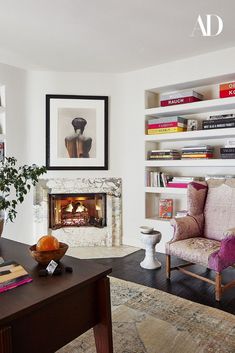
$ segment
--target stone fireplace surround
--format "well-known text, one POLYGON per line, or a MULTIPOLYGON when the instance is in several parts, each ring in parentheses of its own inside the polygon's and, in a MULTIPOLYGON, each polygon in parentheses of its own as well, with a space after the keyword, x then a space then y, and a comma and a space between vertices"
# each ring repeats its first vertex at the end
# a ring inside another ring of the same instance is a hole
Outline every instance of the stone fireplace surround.
POLYGON ((44 234, 52 234, 57 237, 59 241, 63 241, 72 247, 83 246, 106 246, 108 247, 121 245, 121 179, 119 178, 50 178, 48 179, 40 179, 34 190, 34 233, 37 239, 44 234), (49 202, 48 193, 69 193, 106 193, 107 195, 106 205, 107 219, 107 226, 103 228, 89 227, 67 227, 54 230, 49 229, 49 221, 48 217, 49 213, 49 202))

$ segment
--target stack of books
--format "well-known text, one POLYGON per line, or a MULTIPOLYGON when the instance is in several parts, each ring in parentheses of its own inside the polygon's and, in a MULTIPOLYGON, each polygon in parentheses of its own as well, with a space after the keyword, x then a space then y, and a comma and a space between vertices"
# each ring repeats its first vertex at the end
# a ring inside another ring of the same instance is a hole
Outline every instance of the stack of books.
POLYGON ((148 159, 151 160, 176 160, 181 159, 181 156, 179 151, 174 149, 167 149, 163 150, 151 150, 148 155, 148 159))
POLYGON ((160 105, 163 106, 169 106, 179 104, 183 104, 190 103, 203 100, 203 95, 191 89, 187 89, 189 90, 175 92, 171 93, 163 94, 160 96, 160 105))
POLYGON ((232 97, 235 96, 235 82, 228 82, 230 83, 226 83, 220 84, 219 88, 220 90, 220 98, 232 97))
POLYGON ((160 134, 178 132, 186 131, 187 129, 187 119, 181 117, 175 116, 171 117, 169 117, 161 118, 149 119, 147 127, 147 132, 149 135, 160 134))
POLYGON ((213 158, 213 147, 209 145, 199 145, 197 146, 191 146, 183 147, 182 149, 182 153, 181 158, 184 159, 208 159, 213 158))
POLYGON ((222 159, 235 159, 235 139, 231 139, 226 142, 225 146, 220 148, 220 154, 222 159))
POLYGON ((202 128, 205 129, 213 129, 228 128, 235 127, 235 114, 228 114, 224 115, 220 115, 210 116, 207 120, 203 120, 202 123, 202 128))
POLYGON ((168 182, 173 178, 170 175, 166 175, 166 174, 162 172, 146 171, 146 186, 149 187, 167 187, 168 182))
POLYGON ((196 181, 203 180, 203 178, 197 177, 186 177, 184 176, 180 177, 176 176, 178 177, 173 177, 173 179, 167 183, 167 187, 182 188, 187 188, 189 183, 196 181))

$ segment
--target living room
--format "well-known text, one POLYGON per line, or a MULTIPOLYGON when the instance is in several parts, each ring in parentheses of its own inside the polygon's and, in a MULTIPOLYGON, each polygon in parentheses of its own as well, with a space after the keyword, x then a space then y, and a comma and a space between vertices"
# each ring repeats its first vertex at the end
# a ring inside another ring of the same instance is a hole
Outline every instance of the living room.
MULTIPOLYGON (((187 267, 171 272, 171 280, 165 276, 166 246, 176 232, 169 219, 159 219, 159 199, 173 199, 173 216, 187 207, 186 189, 155 189, 146 183, 146 173, 159 172, 179 177, 234 176, 234 159, 220 159, 218 150, 224 147, 228 140, 235 140, 234 127, 207 131, 191 131, 149 136, 146 129, 149 119, 180 115, 201 122, 211 116, 235 113, 234 94, 229 98, 220 98, 220 85, 235 82, 235 49, 232 14, 235 6, 232 2, 226 6, 217 1, 199 1, 195 3, 182 0, 176 3, 155 1, 128 1, 122 6, 116 1, 83 2, 77 1, 42 2, 13 0, 2 4, 0 27, 0 51, 1 125, 6 157, 15 157, 19 165, 47 166, 47 170, 18 207, 15 222, 5 222, 0 244, 4 238, 30 245, 36 244, 40 237, 50 233, 70 246, 66 254, 85 260, 88 266, 112 266, 111 280, 112 318, 114 353, 217 352, 233 352, 235 348, 233 335, 235 298, 234 288, 221 289, 220 277, 215 278, 213 267, 196 265, 196 275, 206 277, 208 284, 181 272, 187 267), (56 120, 55 107, 69 109, 93 109, 95 101, 97 109, 96 138, 89 126, 90 119, 83 133, 92 138, 91 154, 94 148, 101 154, 101 159, 56 157, 54 151, 62 145, 67 154, 65 139, 74 132, 72 125, 64 130, 63 139, 57 139, 63 129, 56 120), (77 213, 85 205, 72 202, 70 195, 80 193, 106 193, 105 207, 96 198, 95 213, 105 208, 107 218, 101 228, 93 216, 93 227, 51 227, 49 194, 65 194, 69 201, 63 207, 63 211, 77 213), (203 160, 149 161, 148 151, 175 149, 202 144, 211 145, 215 148, 214 158, 203 160), (141 233, 141 226, 160 232, 162 237, 156 245, 157 259, 162 263, 160 268, 151 269, 139 266, 145 255, 144 242, 147 236, 141 233), (177 110, 177 106, 160 107, 161 94, 191 90, 204 95, 204 101, 184 104, 177 110), (208 17, 212 24, 211 33, 205 33, 208 17), (104 105, 103 117, 98 108, 103 101, 104 105), (141 300, 148 302, 145 307, 141 300)), ((90 331, 68 345, 60 351, 92 353, 96 350, 90 331)), ((223 267, 225 273, 222 281, 225 286, 234 280, 234 268, 230 264, 223 267)), ((14 301, 14 292, 21 291, 21 287, 0 294, 0 314, 1 310, 1 296, 9 294, 14 301)), ((226 208, 232 210, 235 202, 228 193, 226 208)), ((179 261, 172 256, 172 267, 179 267, 179 261)), ((0 255, 5 260, 20 261, 15 258, 5 258, 3 248, 0 255)), ((70 273, 64 273, 55 280, 62 281, 70 273)), ((112 353, 109 346, 96 351, 112 353)), ((191 197, 195 197, 195 190, 188 188, 191 197)), ((234 245, 230 244, 228 249, 233 253, 234 245)), ((75 271, 75 265, 64 262, 75 271)), ((19 352, 14 348, 3 352, 19 352)), ((33 282, 22 287, 25 291, 33 282)), ((229 229, 235 228, 231 219, 229 229)), ((200 188, 200 197, 206 197, 200 188)), ((45 281, 55 278, 46 276, 45 281)), ((26 250, 24 256, 31 256, 26 250)))

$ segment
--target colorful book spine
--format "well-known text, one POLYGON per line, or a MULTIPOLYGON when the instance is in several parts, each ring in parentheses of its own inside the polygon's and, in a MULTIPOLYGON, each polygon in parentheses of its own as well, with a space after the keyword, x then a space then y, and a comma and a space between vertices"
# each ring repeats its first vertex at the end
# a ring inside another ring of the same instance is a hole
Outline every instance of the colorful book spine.
POLYGON ((219 88, 221 90, 219 91, 224 91, 232 89, 235 89, 235 82, 228 82, 230 83, 226 83, 220 84, 219 88))
POLYGON ((186 127, 186 125, 182 123, 178 122, 171 122, 167 123, 163 123, 153 124, 148 124, 148 129, 156 129, 161 128, 176 127, 182 127, 182 128, 186 127))
POLYGON ((193 96, 191 96, 187 97, 174 99, 166 100, 160 102, 161 106, 169 106, 173 105, 182 104, 190 103, 199 101, 202 100, 198 98, 193 96))
POLYGON ((188 186, 188 184, 186 183, 178 183, 170 182, 172 183, 169 183, 168 182, 167 187, 178 188, 187 188, 188 186))
POLYGON ((213 154, 205 153, 207 154, 184 154, 183 153, 182 158, 191 158, 189 159, 196 158, 212 158, 213 156, 213 154))
POLYGON ((173 128, 168 128, 152 129, 148 129, 148 134, 150 135, 159 134, 172 133, 177 132, 181 132, 186 131, 186 128, 176 127, 171 127, 173 128))
POLYGON ((224 90, 220 91, 220 98, 233 97, 235 96, 235 89, 230 89, 228 90, 224 90))

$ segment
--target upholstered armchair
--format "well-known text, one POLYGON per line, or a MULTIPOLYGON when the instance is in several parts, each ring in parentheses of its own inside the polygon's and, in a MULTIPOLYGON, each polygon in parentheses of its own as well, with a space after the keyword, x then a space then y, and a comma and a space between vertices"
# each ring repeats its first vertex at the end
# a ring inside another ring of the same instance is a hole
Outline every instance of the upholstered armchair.
POLYGON ((217 301, 221 301, 222 292, 227 289, 235 285, 235 281, 222 285, 222 271, 228 267, 235 264, 235 179, 211 179, 206 182, 193 182, 189 184, 187 192, 188 214, 186 217, 172 219, 171 223, 174 228, 173 238, 166 244, 166 274, 168 279, 170 279, 171 270, 175 269, 215 285, 215 296, 217 301), (210 269, 215 271, 215 281, 193 273, 184 268, 193 264, 200 264, 210 269), (189 262, 183 265, 171 268, 170 259, 171 254, 189 262))

